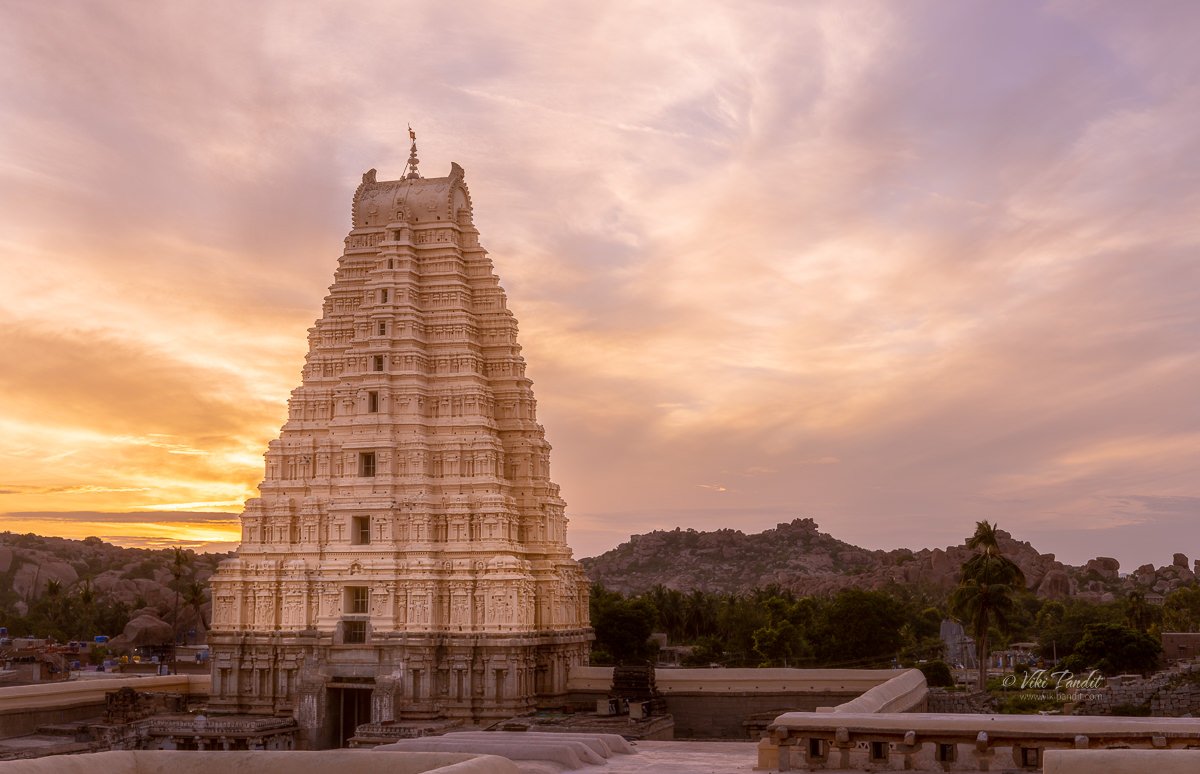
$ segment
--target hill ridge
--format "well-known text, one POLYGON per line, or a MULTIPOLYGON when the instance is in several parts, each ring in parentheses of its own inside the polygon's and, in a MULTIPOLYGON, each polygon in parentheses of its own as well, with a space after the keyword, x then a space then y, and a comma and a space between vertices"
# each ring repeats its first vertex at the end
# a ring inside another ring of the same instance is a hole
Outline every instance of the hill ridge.
MULTIPOLYGON (((959 568, 972 552, 965 544, 943 548, 870 550, 847 543, 821 531, 812 518, 798 518, 751 535, 729 528, 704 532, 689 529, 659 530, 631 536, 630 540, 600 555, 580 560, 589 579, 611 590, 632 594, 643 592, 657 585, 686 592, 740 593, 773 584, 801 595, 825 595, 850 587, 869 589, 909 587, 941 595, 957 585, 959 568)), ((1175 554, 1172 564, 1159 568, 1146 564, 1122 578, 1118 560, 1100 556, 1080 566, 1069 565, 1000 529, 1000 549, 1023 569, 1030 590, 1043 598, 1076 597, 1098 602, 1110 601, 1132 590, 1164 594, 1195 580, 1196 575, 1183 554, 1175 554)))

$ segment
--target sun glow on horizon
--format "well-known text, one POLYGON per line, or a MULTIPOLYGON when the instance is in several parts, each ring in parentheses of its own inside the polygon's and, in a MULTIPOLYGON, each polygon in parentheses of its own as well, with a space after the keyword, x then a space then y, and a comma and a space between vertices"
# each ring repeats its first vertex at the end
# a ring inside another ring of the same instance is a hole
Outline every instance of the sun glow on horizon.
POLYGON ((78 540, 93 536, 114 544, 127 547, 163 547, 177 545, 201 551, 227 551, 241 541, 240 519, 234 517, 226 521, 208 520, 194 522, 178 519, 162 522, 150 521, 106 520, 104 513, 96 513, 84 518, 75 519, 62 515, 46 516, 5 514, 0 525, 6 531, 17 533, 32 533, 78 540))

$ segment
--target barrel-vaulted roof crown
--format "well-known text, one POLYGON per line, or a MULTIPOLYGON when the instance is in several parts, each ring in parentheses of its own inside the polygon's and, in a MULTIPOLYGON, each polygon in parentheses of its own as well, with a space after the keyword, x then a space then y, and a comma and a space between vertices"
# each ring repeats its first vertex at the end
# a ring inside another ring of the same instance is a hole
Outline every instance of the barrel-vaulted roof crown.
POLYGON ((464 182, 464 170, 456 163, 452 163, 450 173, 447 177, 429 178, 409 178, 391 181, 376 181, 376 170, 372 169, 363 175, 363 180, 354 195, 352 214, 353 228, 382 227, 392 223, 460 222, 465 216, 469 221, 471 209, 470 195, 464 182))

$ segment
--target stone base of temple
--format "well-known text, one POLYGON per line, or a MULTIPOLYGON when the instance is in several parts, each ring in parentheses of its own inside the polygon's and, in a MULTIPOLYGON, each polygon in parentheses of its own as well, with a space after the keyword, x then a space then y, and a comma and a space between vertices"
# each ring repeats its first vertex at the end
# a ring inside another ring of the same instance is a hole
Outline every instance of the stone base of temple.
POLYGON ((517 731, 544 733, 580 734, 607 734, 618 735, 629 740, 646 740, 669 741, 674 739, 675 720, 670 714, 658 714, 635 718, 627 714, 613 715, 603 715, 591 712, 558 713, 548 712, 539 712, 532 715, 511 718, 499 725, 499 729, 510 732, 517 731))
POLYGON ((429 719, 399 720, 367 723, 358 726, 353 737, 349 740, 347 746, 355 748, 371 748, 401 740, 438 736, 463 729, 465 723, 461 720, 438 718, 429 719))
POLYGON ((396 633, 372 637, 370 643, 334 645, 330 636, 321 632, 214 633, 209 637, 214 676, 208 712, 294 716, 299 726, 301 749, 323 749, 348 746, 363 724, 454 724, 485 725, 534 711, 537 705, 565 701, 569 667, 586 664, 591 630, 548 633, 462 634, 439 635, 396 633))

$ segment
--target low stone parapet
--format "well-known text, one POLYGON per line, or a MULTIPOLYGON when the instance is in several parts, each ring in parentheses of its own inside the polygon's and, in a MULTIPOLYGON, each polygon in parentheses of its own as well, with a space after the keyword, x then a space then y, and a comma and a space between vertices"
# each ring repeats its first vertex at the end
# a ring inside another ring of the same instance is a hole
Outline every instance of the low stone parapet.
POLYGON ((1046 751, 1044 769, 1045 774, 1127 774, 1194 774, 1200 770, 1200 750, 1113 750, 1063 751, 1046 751))
MULTIPOLYGON (((1041 770, 1044 753, 1053 750, 1081 750, 1115 748, 1162 750, 1200 747, 1200 719, 1061 716, 898 714, 861 714, 843 713, 786 713, 778 717, 760 744, 757 770, 809 771, 826 769, 948 771, 1041 770)), ((1092 771, 1109 771, 1102 767, 1092 771)))

